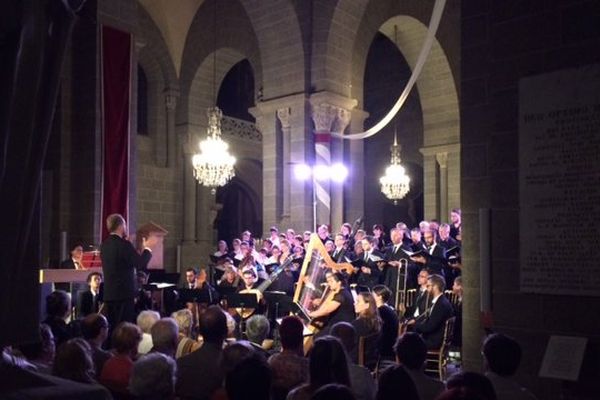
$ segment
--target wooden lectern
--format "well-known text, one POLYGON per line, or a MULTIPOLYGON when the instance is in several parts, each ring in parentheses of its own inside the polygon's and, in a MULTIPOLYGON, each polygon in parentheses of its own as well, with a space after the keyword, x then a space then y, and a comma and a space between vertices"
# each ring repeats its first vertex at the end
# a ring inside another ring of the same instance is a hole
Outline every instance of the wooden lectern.
POLYGON ((152 257, 147 267, 149 269, 164 269, 164 237, 168 234, 168 230, 151 221, 139 227, 136 233, 136 245, 139 250, 142 246, 142 237, 156 237, 156 244, 152 247, 152 257))

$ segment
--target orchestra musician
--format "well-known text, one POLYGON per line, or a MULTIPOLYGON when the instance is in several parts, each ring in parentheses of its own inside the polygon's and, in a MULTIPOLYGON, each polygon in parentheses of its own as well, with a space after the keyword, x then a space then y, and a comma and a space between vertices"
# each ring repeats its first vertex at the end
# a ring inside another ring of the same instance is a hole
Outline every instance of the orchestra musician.
POLYGON ((353 298, 350 292, 345 286, 345 280, 343 274, 339 272, 328 271, 326 274, 326 281, 328 290, 323 298, 313 300, 313 304, 319 307, 315 310, 308 313, 309 317, 318 321, 317 323, 321 322, 323 326, 317 335, 319 336, 328 334, 331 327, 336 323, 341 321, 348 322, 352 322, 355 318, 354 303, 353 298))

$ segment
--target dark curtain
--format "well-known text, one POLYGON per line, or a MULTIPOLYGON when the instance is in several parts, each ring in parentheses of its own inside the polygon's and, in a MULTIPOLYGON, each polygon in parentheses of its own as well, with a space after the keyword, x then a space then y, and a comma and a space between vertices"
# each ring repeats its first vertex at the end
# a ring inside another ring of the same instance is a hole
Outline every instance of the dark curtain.
POLYGON ((128 219, 128 191, 129 183, 128 179, 129 163, 129 111, 130 93, 131 41, 130 34, 104 25, 102 29, 103 125, 104 144, 103 153, 103 195, 102 218, 102 238, 106 237, 108 233, 104 222, 107 216, 114 213, 119 213, 128 219))
POLYGON ((0 207, 3 234, 0 243, 0 281, 2 285, 0 292, 0 345, 15 344, 33 340, 39 336, 39 278, 38 271, 40 267, 39 198, 42 170, 53 119, 59 84, 60 73, 75 17, 72 7, 78 8, 82 3, 74 1, 69 3, 58 0, 16 0, 2 2, 0 16, 0 207))

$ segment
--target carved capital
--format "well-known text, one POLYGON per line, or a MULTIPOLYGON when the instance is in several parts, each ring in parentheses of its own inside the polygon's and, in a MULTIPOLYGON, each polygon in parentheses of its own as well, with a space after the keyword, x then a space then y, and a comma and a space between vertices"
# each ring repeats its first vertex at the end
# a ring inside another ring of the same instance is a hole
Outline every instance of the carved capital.
POLYGON ((332 127, 335 120, 338 112, 338 108, 329 104, 325 103, 320 103, 312 106, 312 110, 311 115, 315 125, 315 131, 320 132, 331 132, 332 127))
POLYGON ((290 127, 290 123, 291 109, 290 107, 287 107, 283 108, 277 109, 277 117, 281 123, 282 127, 285 129, 290 127))
POLYGON ((331 130, 332 132, 343 133, 343 132, 349 124, 351 119, 351 112, 343 108, 337 108, 337 114, 335 119, 331 130))
POLYGON ((173 110, 175 109, 177 104, 177 100, 179 96, 179 90, 174 88, 165 88, 163 92, 164 95, 165 105, 168 110, 173 110))
POLYGON ((440 167, 441 168, 447 168, 448 153, 447 152, 443 152, 441 153, 437 153, 436 156, 436 160, 440 167))

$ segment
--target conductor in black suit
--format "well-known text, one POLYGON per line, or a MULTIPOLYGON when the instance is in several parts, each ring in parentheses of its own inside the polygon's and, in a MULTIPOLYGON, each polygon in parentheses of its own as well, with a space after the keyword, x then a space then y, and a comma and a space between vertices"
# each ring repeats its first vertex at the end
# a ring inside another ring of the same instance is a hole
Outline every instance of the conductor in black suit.
POLYGON ((106 222, 109 235, 101 245, 101 254, 104 276, 104 300, 107 313, 107 318, 111 327, 115 327, 120 321, 135 322, 134 299, 136 294, 135 273, 136 269, 144 270, 152 256, 150 248, 154 239, 142 238, 143 251, 140 255, 131 243, 124 238, 127 233, 127 227, 125 219, 119 214, 112 214, 107 218, 106 222))
POLYGON ((445 284, 445 280, 442 276, 433 274, 428 278, 427 289, 432 299, 432 303, 430 307, 422 316, 410 321, 408 325, 414 325, 414 330, 422 335, 428 349, 439 349, 443 343, 445 325, 447 320, 453 316, 453 308, 451 304, 444 294, 445 284))

